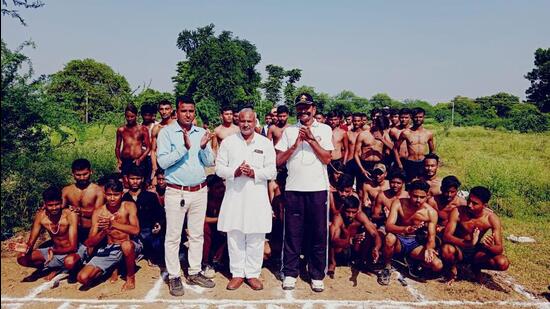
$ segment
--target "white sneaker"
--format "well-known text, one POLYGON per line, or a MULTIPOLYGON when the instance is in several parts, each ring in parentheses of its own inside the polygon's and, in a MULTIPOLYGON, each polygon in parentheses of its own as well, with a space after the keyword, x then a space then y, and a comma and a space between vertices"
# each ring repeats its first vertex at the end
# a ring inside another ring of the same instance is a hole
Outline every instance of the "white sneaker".
POLYGON ((324 284, 322 280, 311 280, 311 287, 314 292, 323 292, 324 290, 324 284))
POLYGON ((215 272, 214 268, 209 265, 205 266, 204 270, 202 270, 202 274, 207 278, 209 279, 213 279, 215 276, 215 272))
POLYGON ((296 282, 296 278, 295 277, 285 276, 283 282, 282 286, 283 290, 291 290, 295 289, 296 282))

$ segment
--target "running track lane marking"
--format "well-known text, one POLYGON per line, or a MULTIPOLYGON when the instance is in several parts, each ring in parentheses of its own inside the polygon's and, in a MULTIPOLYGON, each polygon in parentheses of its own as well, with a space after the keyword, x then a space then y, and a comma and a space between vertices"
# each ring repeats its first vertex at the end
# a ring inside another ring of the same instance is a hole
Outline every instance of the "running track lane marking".
POLYGON ((482 306, 486 305, 499 306, 535 307, 542 308, 550 308, 550 303, 543 301, 488 301, 484 302, 480 301, 444 300, 428 300, 419 302, 411 301, 377 300, 356 301, 348 300, 324 300, 294 299, 290 301, 285 299, 256 300, 212 299, 186 299, 182 300, 162 299, 158 299, 154 301, 147 301, 143 299, 114 299, 110 300, 102 299, 74 299, 52 298, 36 298, 32 299, 24 298, 15 298, 2 296, 2 304, 7 306, 17 304, 17 305, 29 303, 62 303, 66 302, 80 304, 84 309, 86 304, 91 305, 139 304, 143 305, 156 303, 161 304, 183 305, 181 304, 198 306, 203 305, 227 305, 240 306, 277 304, 278 306, 295 304, 300 305, 311 304, 325 306, 392 306, 396 307, 411 306, 415 307, 448 306, 482 306))
POLYGON ((161 276, 155 283, 153 287, 149 290, 144 299, 144 300, 149 301, 153 301, 157 298, 160 293, 161 288, 164 282, 161 276))

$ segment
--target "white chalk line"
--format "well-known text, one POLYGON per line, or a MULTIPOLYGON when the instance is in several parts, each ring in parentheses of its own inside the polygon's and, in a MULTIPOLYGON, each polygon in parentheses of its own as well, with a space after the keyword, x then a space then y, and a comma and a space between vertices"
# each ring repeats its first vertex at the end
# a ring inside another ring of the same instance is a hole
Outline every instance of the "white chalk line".
POLYGON ((158 279, 150 290, 149 290, 144 299, 148 301, 152 301, 156 299, 160 293, 161 288, 164 282, 164 281, 161 276, 161 278, 158 279))
POLYGON ((61 304, 57 309, 66 309, 70 308, 70 302, 65 302, 61 304))
POLYGON ((347 306, 435 306, 439 305, 446 306, 481 306, 485 305, 526 307, 539 305, 546 306, 550 303, 541 300, 537 301, 475 301, 453 300, 442 300, 410 301, 380 300, 370 300, 356 301, 352 300, 292 299, 294 300, 278 299, 248 300, 222 299, 157 299, 153 301, 148 301, 144 299, 113 299, 109 300, 103 299, 75 299, 53 298, 33 298, 35 299, 7 297, 3 296, 1 303, 7 305, 11 303, 56 303, 65 302, 81 304, 112 304, 150 304, 154 303, 165 304, 179 304, 184 303, 187 305, 230 305, 234 306, 263 305, 275 304, 280 305, 307 305, 305 304, 336 306, 334 305, 347 306))
POLYGON ((500 274, 500 276, 504 282, 510 286, 514 291, 530 300, 539 300, 523 286, 517 283, 514 279, 510 277, 505 274, 500 274))

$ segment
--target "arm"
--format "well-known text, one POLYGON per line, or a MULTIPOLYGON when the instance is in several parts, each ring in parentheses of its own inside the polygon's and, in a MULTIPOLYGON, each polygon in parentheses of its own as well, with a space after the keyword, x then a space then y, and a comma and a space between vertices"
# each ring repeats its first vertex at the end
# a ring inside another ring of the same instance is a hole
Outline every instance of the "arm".
POLYGON ((198 153, 199 159, 203 165, 203 166, 208 167, 214 166, 215 160, 214 152, 213 151, 209 142, 209 141, 217 138, 213 138, 213 134, 208 130, 206 130, 206 131, 201 139, 200 144, 200 148, 198 153))
POLYGON ((218 153, 220 145, 220 143, 218 141, 217 129, 218 128, 214 129, 214 138, 213 136, 211 144, 212 150, 216 153, 218 153))
POLYGON ((359 212, 357 219, 364 227, 368 234, 374 239, 374 243, 373 250, 375 250, 379 251, 382 245, 382 240, 379 233, 378 232, 376 227, 363 212, 359 212))
POLYGON ((149 133, 147 127, 146 127, 142 125, 141 128, 142 133, 143 145, 145 146, 145 150, 143 151, 141 155, 137 160, 136 165, 139 165, 146 157, 150 151, 151 149, 149 133))
POLYGON ((430 135, 428 141, 429 153, 434 153, 435 151, 435 139, 432 132, 430 135))
POLYGON ((276 160, 276 165, 279 166, 284 165, 296 150, 302 141, 302 137, 299 133, 295 142, 292 146, 288 147, 289 145, 288 134, 287 136, 286 129, 281 138, 276 146, 277 151, 276 160))
POLYGON ((482 241, 483 246, 492 253, 496 255, 502 254, 504 250, 502 240, 502 226, 500 221, 498 217, 492 212, 489 216, 489 222, 492 228, 492 242, 487 242, 482 241))
POLYGON ((372 207, 372 218, 374 222, 379 221, 383 219, 385 217, 382 213, 384 197, 384 193, 383 191, 379 193, 378 194, 374 204, 372 207))
POLYGON ((124 224, 119 222, 115 220, 111 220, 111 228, 116 229, 122 232, 135 236, 139 234, 140 230, 139 223, 137 215, 137 209, 134 202, 124 202, 128 213, 129 224, 124 224))
POLYGON ((273 133, 274 129, 272 128, 275 126, 270 126, 267 133, 267 138, 271 141, 273 141, 273 133))
POLYGON ((347 164, 347 160, 349 153, 350 149, 349 148, 349 141, 347 132, 344 131, 343 134, 343 146, 344 150, 343 157, 342 156, 344 165, 346 162, 347 164))
POLYGON ((391 207, 390 212, 386 221, 386 230, 388 233, 401 234, 409 234, 415 231, 412 226, 400 226, 396 225, 399 210, 401 207, 401 203, 399 199, 397 199, 392 203, 391 207))
POLYGON ((447 223, 444 230, 443 241, 462 248, 470 248, 474 245, 471 241, 467 241, 458 237, 454 236, 459 219, 459 214, 460 216, 459 210, 456 208, 452 210, 447 223))
POLYGON ((27 253, 25 254, 31 254, 34 246, 42 229, 41 221, 43 217, 44 213, 44 211, 38 211, 33 222, 33 223, 27 244, 27 253))
POLYGON ((122 128, 118 128, 116 132, 116 136, 115 153, 119 169, 121 166, 121 161, 120 150, 122 143, 122 128))
POLYGON ((67 254, 72 253, 77 251, 77 247, 78 237, 77 233, 78 219, 78 215, 71 211, 67 210, 69 224, 68 233, 69 246, 62 248, 55 248, 54 246, 53 253, 56 254, 67 254))
POLYGON ((362 164, 360 159, 364 135, 360 132, 356 139, 355 147, 355 151, 354 158, 362 174, 367 176, 367 178, 371 178, 370 177, 369 173, 365 170, 362 164))
POLYGON ((171 145, 172 145, 169 134, 169 130, 165 129, 160 131, 158 136, 157 143, 158 148, 157 151, 157 161, 159 166, 165 170, 173 165, 182 159, 188 153, 188 149, 185 146, 183 142, 183 137, 181 137, 182 141, 181 143, 174 142, 176 145, 174 149, 171 149, 171 145))
POLYGON ((263 149, 265 157, 264 166, 261 168, 254 171, 254 179, 255 183, 261 183, 259 182, 270 180, 275 178, 277 174, 276 165, 276 155, 273 147, 270 143, 263 149))
POLYGON ((344 230, 341 217, 339 216, 335 216, 333 224, 330 225, 331 241, 334 247, 344 248, 348 248, 350 245, 350 239, 349 234, 344 234, 343 231, 344 230))
POLYGON ((99 215, 101 211, 101 208, 95 209, 92 215, 92 225, 89 234, 88 238, 84 243, 84 245, 90 248, 98 245, 108 233, 108 229, 106 228, 102 228, 100 232, 99 229, 99 215))
POLYGON ((310 129, 302 127, 300 130, 303 130, 307 132, 305 135, 305 141, 308 142, 314 152, 318 158, 323 164, 327 165, 331 160, 332 159, 331 154, 331 150, 327 150, 320 145, 313 135, 310 129))
POLYGON ((157 153, 156 155, 157 147, 157 140, 160 127, 159 125, 155 125, 153 128, 152 132, 151 141, 151 152, 150 150, 152 165, 152 175, 150 176, 154 176, 158 168, 157 161, 157 153))
POLYGON ((402 143, 405 141, 404 136, 404 130, 399 136, 398 140, 397 141, 394 145, 393 150, 396 162, 401 170, 403 169, 403 165, 401 161, 400 154, 399 154, 402 143))
POLYGON ((227 139, 223 140, 218 150, 215 167, 215 173, 220 177, 227 180, 231 180, 235 178, 235 172, 240 166, 229 166, 229 148, 227 139))
POLYGON ((435 241, 436 235, 436 230, 438 218, 437 212, 433 209, 431 208, 427 208, 428 212, 429 220, 427 228, 428 232, 428 237, 426 245, 427 250, 428 249, 435 249, 436 245, 435 241))

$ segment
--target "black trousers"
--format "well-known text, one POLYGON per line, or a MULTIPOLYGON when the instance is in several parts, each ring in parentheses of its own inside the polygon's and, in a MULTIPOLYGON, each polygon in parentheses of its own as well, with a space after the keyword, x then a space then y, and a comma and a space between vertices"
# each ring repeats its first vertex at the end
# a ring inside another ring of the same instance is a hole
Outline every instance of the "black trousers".
POLYGON ((299 257, 302 252, 306 256, 309 274, 311 279, 316 280, 323 280, 327 264, 328 209, 327 206, 327 191, 306 192, 292 191, 285 191, 286 202, 284 214, 284 233, 283 256, 283 266, 282 271, 285 276, 299 277, 299 257))

